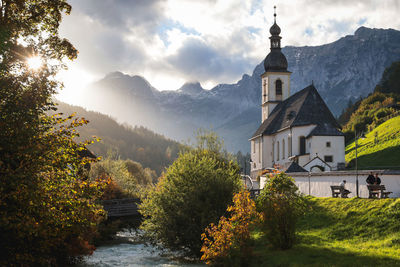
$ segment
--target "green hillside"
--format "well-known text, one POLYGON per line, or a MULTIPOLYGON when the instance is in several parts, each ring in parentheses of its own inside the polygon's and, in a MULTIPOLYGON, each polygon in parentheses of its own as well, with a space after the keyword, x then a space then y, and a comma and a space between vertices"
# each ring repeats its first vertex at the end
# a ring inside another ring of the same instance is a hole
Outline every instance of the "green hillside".
MULTIPOLYGON (((388 120, 364 136, 367 138, 358 140, 358 167, 361 169, 368 169, 376 167, 381 168, 400 168, 400 116, 398 116, 388 120)), ((355 145, 354 141, 346 146, 346 162, 351 162, 350 165, 354 167, 355 151, 355 145)))
POLYGON ((58 103, 58 112, 68 115, 75 113, 77 117, 83 117, 89 121, 88 124, 77 129, 80 135, 81 139, 88 140, 95 136, 101 139, 100 142, 96 142, 88 147, 94 153, 98 156, 106 157, 110 154, 116 159, 129 159, 141 163, 145 168, 149 168, 157 172, 158 175, 177 158, 178 153, 182 148, 181 144, 173 140, 167 138, 162 135, 153 132, 143 127, 132 127, 125 125, 121 125, 112 118, 106 115, 96 112, 88 111, 81 107, 69 105, 65 103, 58 103))
POLYGON ((254 234, 255 242, 253 260, 250 266, 400 266, 400 199, 375 200, 371 199, 313 198, 309 198, 310 209, 298 224, 298 241, 292 249, 282 251, 272 250, 258 231, 254 234))

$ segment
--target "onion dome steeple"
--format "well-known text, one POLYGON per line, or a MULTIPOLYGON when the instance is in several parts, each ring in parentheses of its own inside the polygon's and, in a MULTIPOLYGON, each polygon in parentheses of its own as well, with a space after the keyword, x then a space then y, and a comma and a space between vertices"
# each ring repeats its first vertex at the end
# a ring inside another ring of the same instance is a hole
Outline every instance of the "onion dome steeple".
POLYGON ((287 67, 288 65, 287 60, 283 53, 281 51, 281 38, 283 38, 278 35, 282 32, 281 31, 280 27, 276 24, 276 8, 274 5, 274 24, 271 26, 270 31, 271 37, 269 38, 271 43, 270 47, 271 51, 267 56, 264 61, 264 67, 266 72, 289 72, 287 71, 287 67))

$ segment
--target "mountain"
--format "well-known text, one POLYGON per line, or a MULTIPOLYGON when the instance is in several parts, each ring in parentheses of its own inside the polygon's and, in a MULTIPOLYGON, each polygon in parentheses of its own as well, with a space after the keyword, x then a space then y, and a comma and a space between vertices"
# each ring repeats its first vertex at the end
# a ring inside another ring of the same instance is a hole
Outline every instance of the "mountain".
MULTIPOLYGON (((236 84, 220 84, 209 90, 204 90, 198 82, 185 84, 178 91, 159 91, 150 85, 143 77, 126 75, 120 72, 111 73, 99 81, 88 87, 83 97, 90 100, 85 104, 87 108, 103 112, 118 118, 119 121, 126 122, 132 125, 142 125, 176 140, 184 140, 192 136, 194 131, 199 127, 211 128, 218 132, 224 139, 228 149, 234 152, 238 150, 248 152, 250 148, 248 140, 261 122, 261 82, 260 75, 265 71, 262 62, 254 68, 252 76, 245 74, 236 84)), ((395 61, 400 59, 400 31, 389 29, 372 29, 361 27, 352 35, 346 36, 332 43, 319 46, 307 46, 301 47, 287 46, 282 49, 288 60, 289 69, 292 73, 291 80, 291 90, 292 94, 313 83, 334 114, 338 116, 348 103, 370 93, 378 82, 385 68, 395 61)))

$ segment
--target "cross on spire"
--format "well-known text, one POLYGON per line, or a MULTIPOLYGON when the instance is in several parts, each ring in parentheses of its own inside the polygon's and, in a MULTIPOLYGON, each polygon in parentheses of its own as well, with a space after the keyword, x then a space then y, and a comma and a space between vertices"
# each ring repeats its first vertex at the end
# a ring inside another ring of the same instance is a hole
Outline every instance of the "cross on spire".
POLYGON ((274 23, 276 23, 276 6, 274 6, 274 23))

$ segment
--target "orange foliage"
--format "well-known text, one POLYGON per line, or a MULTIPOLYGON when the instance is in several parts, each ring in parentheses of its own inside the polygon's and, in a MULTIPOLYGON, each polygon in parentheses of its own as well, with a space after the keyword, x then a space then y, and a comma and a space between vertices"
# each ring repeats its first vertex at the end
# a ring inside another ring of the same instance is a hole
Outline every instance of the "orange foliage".
POLYGON ((260 219, 260 214, 256 212, 255 203, 250 197, 250 193, 247 191, 242 191, 234 195, 233 200, 233 206, 229 206, 227 210, 230 214, 230 219, 222 216, 219 221, 218 225, 210 224, 202 235, 203 246, 202 246, 201 251, 203 255, 200 260, 206 261, 207 264, 218 263, 228 264, 233 261, 237 262, 237 258, 244 262, 251 254, 251 250, 249 245, 250 235, 250 228, 254 223, 260 219))

